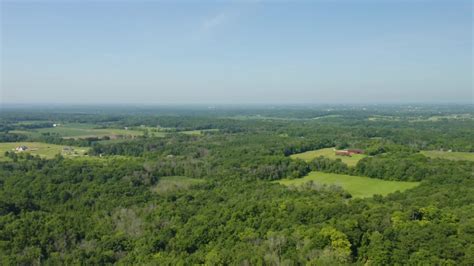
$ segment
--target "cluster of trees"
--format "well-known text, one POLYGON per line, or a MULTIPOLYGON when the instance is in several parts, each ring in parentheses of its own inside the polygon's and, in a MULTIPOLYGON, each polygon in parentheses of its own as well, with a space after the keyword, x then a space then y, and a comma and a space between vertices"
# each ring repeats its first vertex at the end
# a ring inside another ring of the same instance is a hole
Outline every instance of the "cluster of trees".
MULTIPOLYGON (((434 175, 443 173, 449 175, 453 174, 452 162, 447 160, 428 158, 418 153, 408 153, 401 152, 397 153, 389 153, 365 158, 359 161, 355 167, 349 167, 340 160, 332 160, 322 157, 317 158, 308 163, 309 170, 360 176, 364 176, 386 180, 409 181, 421 181, 434 175)), ((458 167, 462 167, 468 169, 472 167, 472 162, 466 161, 461 161, 457 163, 458 167)))
POLYGON ((0 132, 0 142, 16 142, 23 141, 27 140, 27 136, 26 136, 22 134, 18 134, 10 133, 0 132))
POLYGON ((413 181, 420 181, 438 172, 445 172, 450 161, 428 158, 420 154, 417 150, 388 141, 370 140, 354 142, 360 147, 368 147, 367 151, 370 156, 359 161, 356 167, 349 167, 340 160, 331 160, 323 157, 317 158, 310 162, 290 159, 287 155, 292 151, 303 151, 310 148, 330 147, 337 142, 324 138, 319 140, 311 139, 294 139, 273 134, 247 132, 230 134, 214 134, 201 137, 179 134, 171 135, 166 138, 147 138, 134 141, 111 144, 97 144, 92 147, 90 155, 119 155, 141 157, 156 160, 162 169, 168 169, 167 165, 180 166, 178 171, 165 170, 177 174, 200 172, 191 176, 201 178, 218 173, 227 173, 230 169, 234 174, 238 173, 241 178, 273 180, 289 177, 294 178, 302 177, 310 171, 318 171, 365 176, 388 180, 413 181), (226 145, 217 145, 224 142, 226 145), (197 172, 196 168, 202 169, 197 172))
POLYGON ((295 263, 324 264, 368 263, 373 265, 405 263, 410 264, 456 264, 471 265, 474 261, 472 254, 473 242, 473 221, 474 185, 469 167, 461 162, 453 162, 445 173, 434 173, 417 188, 407 192, 369 199, 348 200, 339 190, 309 187, 298 190, 289 190, 277 184, 265 181, 240 179, 237 174, 216 178, 208 177, 206 182, 190 189, 162 194, 154 194, 151 189, 160 179, 155 170, 162 168, 136 158, 111 158, 99 160, 71 160, 57 157, 51 161, 29 156, 20 160, 0 163, 1 190, 0 195, 0 249, 2 264, 33 264, 37 263, 64 264, 84 263, 89 264, 121 263, 190 264, 228 264, 232 263, 267 264, 295 263))

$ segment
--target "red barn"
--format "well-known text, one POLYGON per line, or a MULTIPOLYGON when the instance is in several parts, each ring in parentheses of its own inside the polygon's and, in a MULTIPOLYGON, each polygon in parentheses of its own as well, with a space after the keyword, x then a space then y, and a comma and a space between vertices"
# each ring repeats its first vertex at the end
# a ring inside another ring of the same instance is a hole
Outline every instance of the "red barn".
POLYGON ((336 150, 335 153, 336 155, 345 156, 351 156, 351 153, 349 151, 345 150, 336 150))
POLYGON ((351 149, 347 150, 349 153, 354 154, 363 154, 364 152, 364 150, 358 149, 351 149))

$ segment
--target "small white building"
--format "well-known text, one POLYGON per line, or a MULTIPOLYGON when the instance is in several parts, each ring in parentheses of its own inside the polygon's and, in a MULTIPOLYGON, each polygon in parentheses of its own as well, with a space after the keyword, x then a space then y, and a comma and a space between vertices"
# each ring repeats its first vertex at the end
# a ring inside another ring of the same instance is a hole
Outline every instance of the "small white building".
POLYGON ((16 146, 15 151, 20 152, 28 150, 28 147, 23 145, 17 147, 16 146))

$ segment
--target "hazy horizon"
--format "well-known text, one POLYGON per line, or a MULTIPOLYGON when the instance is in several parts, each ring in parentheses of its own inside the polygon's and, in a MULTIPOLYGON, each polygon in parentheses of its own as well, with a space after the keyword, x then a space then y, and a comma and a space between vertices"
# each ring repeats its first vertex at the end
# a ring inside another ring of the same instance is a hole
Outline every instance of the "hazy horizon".
POLYGON ((37 1, 33 2, 1 1, 1 84, 0 105, 31 104, 180 105, 257 104, 266 105, 347 104, 473 103, 472 74, 472 1, 379 1, 358 1, 274 2, 266 1, 192 2, 78 2, 74 1, 58 2, 37 1))

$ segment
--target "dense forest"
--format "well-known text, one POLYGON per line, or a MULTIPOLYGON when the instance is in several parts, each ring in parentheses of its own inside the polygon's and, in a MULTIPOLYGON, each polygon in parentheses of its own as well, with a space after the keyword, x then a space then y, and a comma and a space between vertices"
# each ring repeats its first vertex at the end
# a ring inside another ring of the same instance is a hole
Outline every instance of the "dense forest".
POLYGON ((85 156, 69 157, 59 154, 49 157, 6 149, 0 161, 0 263, 4 265, 108 264, 209 265, 239 264, 244 265, 401 265, 474 265, 474 160, 468 159, 453 160, 426 156, 422 151, 441 151, 471 155, 474 151, 474 114, 472 106, 394 106, 247 107, 131 108, 93 108, 73 107, 53 110, 37 108, 5 109, 0 113, 0 139, 1 143, 36 143, 80 147, 88 150, 85 156), (309 183, 295 189, 275 182, 282 179, 299 179, 313 171, 366 177, 380 180, 420 182, 415 188, 400 192, 361 198, 354 197, 340 186, 309 183), (321 156, 309 160, 293 159, 291 155, 324 148, 345 149, 363 149, 366 156, 352 166, 341 160, 321 156), (137 137, 117 139, 112 136, 66 137, 60 127, 67 124, 88 126, 88 130, 126 129, 141 132, 137 137), (185 177, 193 183, 163 187, 175 177, 185 177))

